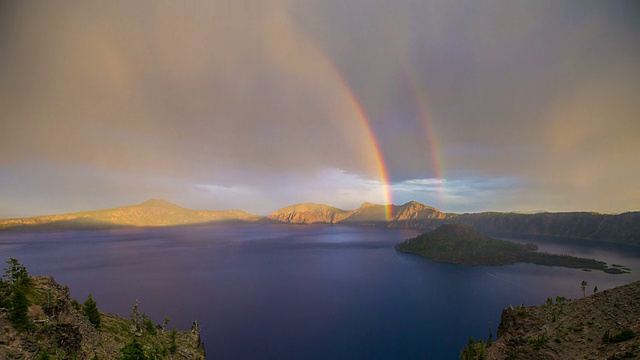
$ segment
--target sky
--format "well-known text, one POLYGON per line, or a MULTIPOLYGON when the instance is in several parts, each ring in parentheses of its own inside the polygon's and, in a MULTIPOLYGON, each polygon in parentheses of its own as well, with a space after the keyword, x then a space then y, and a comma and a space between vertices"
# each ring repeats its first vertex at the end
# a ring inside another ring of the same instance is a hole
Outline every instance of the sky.
POLYGON ((640 1, 413 0, 129 1, 4 1, 0 2, 0 217, 8 218, 118 207, 158 197, 192 209, 240 209, 263 216, 293 203, 319 202, 345 209, 355 209, 363 202, 402 204, 412 199, 448 212, 511 211, 596 211, 610 214, 640 209, 640 1))

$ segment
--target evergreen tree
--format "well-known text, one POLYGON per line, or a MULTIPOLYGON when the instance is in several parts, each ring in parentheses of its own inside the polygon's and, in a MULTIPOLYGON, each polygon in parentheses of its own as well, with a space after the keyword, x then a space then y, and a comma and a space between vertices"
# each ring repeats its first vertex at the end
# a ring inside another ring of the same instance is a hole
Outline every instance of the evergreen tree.
POLYGON ((88 299, 84 303, 84 311, 85 315, 93 325, 97 328, 100 326, 101 320, 101 315, 97 307, 97 302, 92 298, 92 294, 88 294, 88 299))
POLYGON ((31 328, 33 325, 28 320, 28 315, 29 301, 26 295, 22 286, 14 286, 13 293, 12 297, 10 301, 10 307, 9 311, 10 315, 10 319, 14 326, 19 329, 24 330, 31 328))
POLYGON ((164 321, 162 325, 162 332, 164 333, 166 329, 166 328, 170 322, 172 318, 165 316, 164 321))
POLYGON ((145 354, 142 345, 138 342, 136 338, 133 338, 133 340, 125 345, 121 350, 122 355, 118 360, 148 360, 148 358, 145 354))
POLYGON ((176 338, 177 332, 175 328, 173 328, 170 334, 171 343, 169 349, 169 350, 172 354, 175 353, 178 347, 176 342, 176 338))
POLYGON ((157 330, 155 326, 149 317, 144 313, 142 313, 141 317, 143 326, 148 333, 152 335, 156 335, 157 334, 157 330))
POLYGON ((139 301, 137 298, 134 306, 130 314, 130 318, 132 323, 132 330, 137 333, 140 329, 140 320, 139 305, 139 301))
POLYGON ((6 261, 7 265, 7 268, 4 268, 5 272, 3 276, 5 278, 12 284, 18 283, 24 285, 29 285, 29 276, 26 267, 20 263, 17 259, 11 257, 10 259, 6 261))
POLYGON ((581 283, 581 289, 583 293, 583 297, 587 296, 585 294, 585 290, 587 286, 589 286, 588 282, 583 280, 581 283))

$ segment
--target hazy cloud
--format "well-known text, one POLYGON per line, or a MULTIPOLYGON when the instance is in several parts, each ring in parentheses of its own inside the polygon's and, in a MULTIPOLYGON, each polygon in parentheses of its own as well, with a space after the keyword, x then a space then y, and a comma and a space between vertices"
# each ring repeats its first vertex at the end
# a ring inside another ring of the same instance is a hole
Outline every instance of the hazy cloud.
POLYGON ((363 201, 383 202, 385 189, 367 126, 371 126, 390 176, 396 204, 413 198, 453 211, 527 209, 620 211, 636 209, 640 199, 640 167, 633 164, 640 151, 640 88, 639 5, 637 1, 455 1, 404 0, 398 1, 280 1, 104 2, 62 1, 50 2, 4 1, 0 6, 0 190, 0 217, 118 206, 160 196, 185 206, 210 209, 232 207, 264 214, 292 202, 315 201, 352 209, 363 201))

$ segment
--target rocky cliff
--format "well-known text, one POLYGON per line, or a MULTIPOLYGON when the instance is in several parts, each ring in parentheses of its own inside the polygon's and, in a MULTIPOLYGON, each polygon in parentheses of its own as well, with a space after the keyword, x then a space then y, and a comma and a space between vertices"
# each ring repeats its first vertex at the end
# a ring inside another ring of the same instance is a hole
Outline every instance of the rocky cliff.
POLYGON ((640 359, 640 282, 635 282, 630 284, 601 292, 585 298, 567 301, 559 299, 561 303, 549 304, 540 306, 508 308, 504 309, 498 331, 497 341, 487 344, 479 343, 465 349, 462 355, 462 359, 520 359, 525 360, 560 359, 640 359))
MULTIPOLYGON (((31 277, 25 291, 29 304, 24 324, 20 327, 15 326, 14 312, 10 299, 4 299, 5 304, 0 313, 0 340, 0 359, 117 359, 122 355, 121 349, 135 339, 144 353, 155 356, 160 359, 205 359, 204 348, 200 342, 199 325, 189 331, 175 332, 175 340, 171 331, 164 331, 153 327, 150 332, 142 327, 136 329, 131 320, 105 313, 100 313, 101 323, 97 328, 88 319, 83 312, 82 306, 73 303, 70 297, 69 288, 56 283, 51 275, 41 277, 31 277)), ((9 288, 7 281, 3 281, 3 292, 9 288)))

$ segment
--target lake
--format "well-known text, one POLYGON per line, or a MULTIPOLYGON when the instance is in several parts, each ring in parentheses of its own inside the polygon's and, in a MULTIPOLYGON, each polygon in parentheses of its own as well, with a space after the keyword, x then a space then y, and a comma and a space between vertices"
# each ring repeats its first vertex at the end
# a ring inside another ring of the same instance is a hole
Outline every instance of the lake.
POLYGON ((544 303, 546 298, 560 295, 570 298, 583 297, 579 286, 582 280, 602 290, 640 279, 640 250, 635 247, 545 238, 523 238, 514 240, 537 243, 541 250, 597 259, 630 267, 632 274, 617 275, 527 264, 493 267, 440 264, 415 255, 396 252, 393 247, 397 242, 418 235, 420 231, 355 226, 299 225, 252 225, 248 226, 209 226, 98 231, 0 232, 0 254, 3 261, 13 256, 26 265, 31 275, 53 275, 59 283, 70 286, 72 296, 82 303, 91 292, 100 310, 127 316, 138 298, 141 310, 159 324, 168 315, 172 320, 169 326, 187 330, 195 318, 202 326, 202 337, 209 359, 456 359, 470 336, 486 340, 491 331, 495 336, 502 309, 511 305, 535 305, 544 303))

